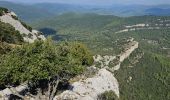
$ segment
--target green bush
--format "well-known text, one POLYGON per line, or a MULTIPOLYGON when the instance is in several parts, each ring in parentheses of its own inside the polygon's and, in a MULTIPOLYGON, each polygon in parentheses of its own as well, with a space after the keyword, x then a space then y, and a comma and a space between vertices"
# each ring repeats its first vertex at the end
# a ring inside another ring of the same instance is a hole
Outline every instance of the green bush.
POLYGON ((52 40, 49 39, 45 41, 36 41, 35 43, 31 44, 26 44, 21 47, 16 48, 7 54, 3 55, 0 59, 0 84, 1 86, 10 85, 14 85, 19 84, 23 82, 28 81, 32 83, 35 83, 41 80, 48 80, 56 76, 60 78, 62 81, 62 79, 66 79, 68 80, 78 74, 84 73, 83 72, 86 67, 86 66, 91 65, 93 61, 90 52, 82 44, 78 43, 75 42, 71 43, 66 42, 58 44, 53 43, 52 40))
POLYGON ((32 27, 29 26, 25 23, 21 21, 20 21, 23 26, 31 32, 32 32, 32 27))
POLYGON ((8 9, 1 7, 0 8, 0 16, 4 15, 3 14, 8 12, 8 9))
POLYGON ((107 91, 103 93, 98 96, 97 100, 119 100, 116 94, 112 91, 107 91))
POLYGON ((19 20, 17 16, 11 15, 13 19, 18 20, 19 20))
POLYGON ((0 41, 0 58, 2 54, 6 54, 7 52, 11 51, 12 48, 8 45, 4 43, 1 43, 0 41))
POLYGON ((19 43, 23 42, 23 39, 19 31, 16 31, 14 27, 9 24, 5 23, 4 23, 0 21, 0 42, 4 42, 11 43, 19 44, 19 43))

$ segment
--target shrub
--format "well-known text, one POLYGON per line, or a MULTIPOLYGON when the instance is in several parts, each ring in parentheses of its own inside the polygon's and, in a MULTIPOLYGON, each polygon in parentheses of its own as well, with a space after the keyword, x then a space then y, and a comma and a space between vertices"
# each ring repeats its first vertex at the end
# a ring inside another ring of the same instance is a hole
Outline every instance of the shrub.
POLYGON ((11 15, 13 19, 18 20, 19 20, 17 16, 11 15))
POLYGON ((31 32, 32 32, 32 27, 29 26, 25 23, 21 21, 20 21, 23 26, 31 32))
POLYGON ((8 9, 1 7, 0 8, 0 16, 4 15, 3 14, 8 12, 8 9))
POLYGON ((79 74, 83 72, 84 66, 86 66, 91 65, 93 61, 89 51, 82 44, 78 43, 69 43, 67 42, 56 45, 50 40, 48 40, 44 42, 42 41, 36 41, 35 43, 31 44, 26 44, 21 47, 17 48, 16 48, 1 58, 0 66, 2 70, 1 69, 0 78, 0 84, 4 84, 5 85, 11 83, 9 84, 14 84, 17 82, 21 83, 28 80, 31 81, 36 81, 42 79, 48 79, 48 78, 56 75, 65 74, 69 74, 71 77, 77 74, 79 74))
POLYGON ((103 93, 98 96, 97 100, 119 100, 116 94, 112 91, 107 91, 103 93))
POLYGON ((6 54, 7 52, 11 51, 12 48, 7 44, 0 42, 0 56, 1 58, 2 54, 6 54))
POLYGON ((32 39, 33 38, 33 34, 29 33, 27 36, 29 36, 27 37, 32 39))
MULTIPOLYGON (((84 69, 88 66, 92 64, 92 57, 90 53, 84 45, 76 42, 70 43, 66 42, 62 43, 56 45, 51 39, 49 39, 45 41, 36 41, 35 43, 31 44, 26 44, 21 47, 16 48, 10 52, 4 55, 0 58, 0 85, 2 86, 9 85, 11 86, 20 84, 27 81, 36 84, 36 86, 40 86, 40 84, 46 84, 42 86, 48 86, 46 87, 52 89, 51 88, 55 90, 55 85, 57 86, 58 85, 58 81, 62 82, 67 81, 71 78, 79 74, 83 73, 84 69), (48 87, 49 85, 53 85, 49 87, 48 87)), ((47 91, 42 91, 45 92, 47 91)))
POLYGON ((23 39, 19 31, 16 31, 14 27, 9 24, 5 23, 4 23, 0 21, 0 42, 14 43, 18 44, 24 41, 23 40, 23 39))

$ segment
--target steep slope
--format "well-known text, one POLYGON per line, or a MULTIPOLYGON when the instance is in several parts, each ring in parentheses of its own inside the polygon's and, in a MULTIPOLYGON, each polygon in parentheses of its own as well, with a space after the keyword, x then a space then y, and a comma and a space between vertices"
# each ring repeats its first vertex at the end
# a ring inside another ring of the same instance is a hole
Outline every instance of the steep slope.
POLYGON ((4 54, 10 51, 11 49, 12 48, 23 43, 24 42, 23 38, 19 32, 15 30, 16 29, 9 24, 5 24, 7 23, 0 22, 0 55, 4 54))
POLYGON ((5 24, 7 23, 0 22, 0 42, 4 42, 18 44, 23 42, 23 38, 19 32, 15 30, 16 29, 9 24, 5 24))
POLYGON ((122 53, 116 56, 109 56, 107 55, 102 57, 101 55, 97 55, 93 57, 94 59, 94 65, 90 67, 92 67, 92 69, 98 69, 98 71, 94 76, 83 79, 83 78, 76 82, 72 83, 69 90, 65 91, 59 95, 58 94, 55 98, 55 100, 64 99, 82 100, 97 100, 99 95, 107 91, 113 91, 118 98, 120 98, 119 87, 119 83, 116 78, 115 79, 114 72, 115 70, 119 70, 120 66, 120 64, 132 54, 138 47, 138 42, 132 39, 130 40, 126 40, 130 42, 129 43, 125 43, 124 51, 122 51, 122 53), (112 62, 116 63, 115 65, 111 65, 110 63, 112 62), (117 60, 117 62, 114 61, 117 60))
MULTIPOLYGON (((20 32, 20 35, 21 33, 23 37, 25 42, 33 43, 33 42, 38 39, 42 40, 40 39, 44 40, 46 38, 42 35, 41 34, 41 33, 35 30, 32 30, 32 28, 28 26, 24 23, 18 20, 18 18, 14 12, 11 12, 7 10, 8 11, 2 11, 0 18, 0 21, 6 23, 7 23, 14 27, 15 29, 16 30, 20 32)), ((1 9, 3 9, 2 7, 1 9)))

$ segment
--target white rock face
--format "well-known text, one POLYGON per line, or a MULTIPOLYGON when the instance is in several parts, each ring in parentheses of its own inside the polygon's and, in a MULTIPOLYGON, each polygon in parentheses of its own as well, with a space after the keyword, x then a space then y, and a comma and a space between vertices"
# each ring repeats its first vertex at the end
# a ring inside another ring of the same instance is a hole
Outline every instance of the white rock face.
POLYGON ((119 64, 118 64, 115 66, 113 68, 114 71, 117 70, 121 69, 120 68, 121 63, 130 56, 130 55, 134 50, 138 48, 139 43, 136 41, 131 41, 128 46, 128 48, 126 48, 126 50, 119 55, 118 54, 119 58, 119 64))
POLYGON ((128 56, 129 58, 129 56, 134 50, 138 48, 138 42, 134 41, 133 41, 129 44, 129 48, 127 48, 127 50, 119 55, 120 57, 120 62, 123 62, 128 56))
POLYGON ((24 27, 18 20, 14 20, 11 16, 10 14, 6 14, 2 16, 1 15, 0 19, 2 22, 11 24, 16 30, 20 31, 21 34, 24 34, 29 35, 27 34, 32 33, 24 27))
MULTIPOLYGON (((121 63, 127 58, 128 58, 133 51, 138 48, 138 44, 140 44, 136 41, 134 41, 134 38, 132 38, 126 41, 130 42, 124 47, 125 51, 124 50, 121 54, 117 55, 118 58, 119 56, 118 61, 119 63, 117 65, 113 66, 112 71, 119 70, 120 68, 121 63)), ((117 59, 116 56, 110 56, 106 55, 106 56, 97 55, 93 57, 95 64, 96 62, 101 64, 100 67, 103 68, 108 68, 110 62, 116 59, 117 59)))
POLYGON ((22 34, 23 34, 27 35, 23 37, 25 42, 33 43, 34 41, 38 39, 45 40, 45 37, 43 35, 39 35, 39 32, 34 30, 32 32, 30 31, 22 25, 20 21, 16 20, 13 18, 11 17, 14 16, 18 16, 13 12, 9 12, 11 13, 7 13, 2 16, 0 16, 0 21, 4 22, 5 23, 9 23, 11 25, 22 34))
POLYGON ((0 92, 0 100, 8 100, 8 98, 11 94, 15 93, 15 91, 20 93, 21 92, 27 89, 28 89, 28 85, 26 84, 22 84, 16 87, 7 88, 1 91, 0 92), (1 97, 2 97, 2 98, 1 99, 1 97))
POLYGON ((82 80, 74 83, 72 84, 73 88, 62 93, 63 94, 58 95, 53 99, 56 100, 62 100, 66 99, 77 100, 96 100, 98 95, 100 95, 100 94, 105 92, 106 91, 110 91, 110 90, 114 91, 117 96, 119 97, 119 87, 117 79, 115 78, 113 74, 105 69, 100 69, 98 73, 98 75, 97 73, 94 77, 90 78, 85 79, 87 80, 82 80))
POLYGON ((166 26, 170 26, 170 24, 166 24, 166 26))
POLYGON ((97 55, 95 56, 93 56, 94 62, 97 62, 101 64, 101 68, 104 68, 108 66, 110 62, 114 60, 116 57, 117 56, 112 56, 104 55, 106 56, 97 55))
POLYGON ((142 23, 140 24, 139 24, 128 26, 124 26, 127 28, 140 27, 145 27, 146 25, 142 23))
POLYGON ((10 14, 17 17, 17 15, 13 12, 8 13, 10 14))
POLYGON ((157 20, 160 22, 159 24, 157 23, 153 25, 148 24, 144 24, 144 23, 132 25, 124 26, 125 28, 120 30, 114 33, 123 33, 132 31, 141 30, 153 30, 154 29, 159 30, 160 29, 165 25, 166 28, 169 28, 170 24, 169 23, 165 24, 162 23, 165 22, 170 22, 169 20, 160 21, 162 20, 160 19, 157 20))
POLYGON ((117 32, 114 33, 119 33, 128 32, 130 30, 126 29, 122 29, 124 30, 121 30, 117 32))

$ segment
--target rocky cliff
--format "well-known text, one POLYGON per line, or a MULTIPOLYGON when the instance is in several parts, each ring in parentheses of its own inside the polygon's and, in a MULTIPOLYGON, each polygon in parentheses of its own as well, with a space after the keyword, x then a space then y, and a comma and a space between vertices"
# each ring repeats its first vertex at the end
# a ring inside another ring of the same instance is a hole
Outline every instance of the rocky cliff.
POLYGON ((88 78, 84 80, 80 80, 76 82, 74 82, 71 86, 73 87, 66 91, 65 91, 59 95, 56 96, 54 100, 91 100, 97 100, 98 95, 99 95, 105 92, 106 91, 110 91, 110 90, 114 92, 117 96, 119 99, 119 85, 117 80, 114 75, 114 71, 119 69, 122 62, 129 57, 132 52, 138 48, 138 42, 132 38, 128 40, 127 39, 128 43, 126 44, 124 44, 124 51, 122 51, 119 55, 115 56, 110 56, 106 55, 104 56, 98 55, 94 56, 94 61, 95 65, 94 66, 99 68, 100 69, 97 74, 92 77, 93 78, 88 78), (118 62, 114 65, 116 66, 109 67, 110 62, 112 62, 113 61, 117 61, 118 62), (101 65, 97 66, 97 63, 101 65))
POLYGON ((21 33, 23 37, 25 42, 33 43, 34 41, 38 39, 39 40, 45 40, 45 37, 41 34, 42 33, 36 30, 31 30, 33 29, 29 27, 28 28, 26 24, 20 21, 15 13, 13 12, 7 11, 9 12, 5 12, 1 15, 3 16, 0 16, 0 21, 6 23, 7 23, 13 26, 16 30, 20 32, 20 35, 21 33))
POLYGON ((72 84, 72 88, 69 89, 71 90, 68 90, 59 95, 54 98, 54 100, 97 100, 98 95, 105 92, 106 91, 110 91, 110 90, 114 91, 117 96, 119 96, 119 87, 117 79, 115 78, 113 74, 105 69, 100 69, 98 73, 93 77, 92 78, 88 78, 85 80, 81 80, 72 84))

